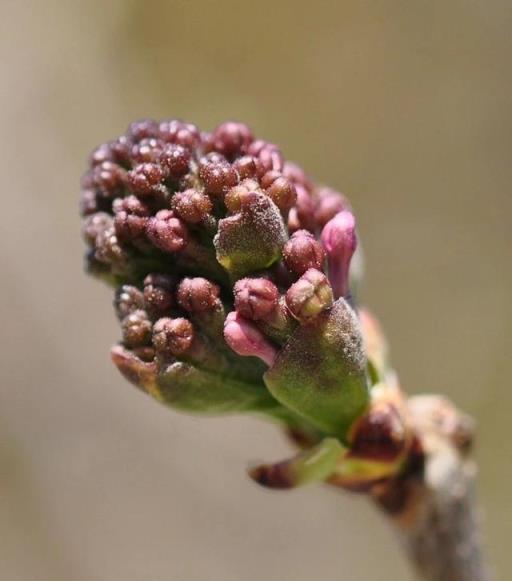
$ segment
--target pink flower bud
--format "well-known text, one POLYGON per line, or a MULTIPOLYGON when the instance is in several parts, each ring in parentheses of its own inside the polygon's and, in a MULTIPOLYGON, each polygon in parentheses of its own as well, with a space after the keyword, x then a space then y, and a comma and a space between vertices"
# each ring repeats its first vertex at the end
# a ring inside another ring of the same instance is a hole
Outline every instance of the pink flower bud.
POLYGON ((160 355, 167 356, 178 356, 183 354, 191 347, 194 337, 194 329, 192 324, 188 319, 182 318, 161 318, 154 324, 152 341, 155 349, 160 355))
POLYGON ((177 290, 177 300, 181 308, 189 312, 195 313, 212 310, 216 307, 219 301, 219 294, 220 290, 217 285, 202 277, 195 277, 193 278, 184 278, 180 283, 177 290))
POLYGON ((176 179, 186 174, 189 169, 189 163, 191 158, 191 154, 189 150, 181 145, 173 144, 166 144, 163 148, 160 154, 159 159, 161 164, 169 174, 172 177, 176 179))
POLYGON ((152 325, 145 311, 143 310, 136 310, 126 316, 122 322, 123 342, 130 347, 136 347, 144 345, 148 343, 151 337, 152 325))
POLYGON ((262 278, 245 278, 236 282, 234 287, 235 303, 235 310, 242 316, 251 320, 258 320, 263 318, 270 314, 276 308, 279 297, 279 292, 276 286, 269 280, 262 278))
POLYGON ((231 121, 228 121, 218 126, 212 133, 211 137, 214 148, 229 158, 246 152, 248 147, 253 140, 253 136, 249 127, 243 123, 231 121))
POLYGON ((261 140, 257 140, 252 142, 248 149, 247 153, 257 159, 259 163, 259 171, 261 175, 271 170, 282 171, 284 166, 284 158, 279 148, 274 144, 261 140))
POLYGON ((325 255, 324 251, 321 245, 309 231, 305 230, 300 230, 295 232, 283 248, 283 259, 288 269, 293 273, 300 276, 310 268, 321 270, 325 255))
POLYGON ((144 284, 143 295, 145 308, 151 316, 155 317, 167 314, 173 305, 174 301, 174 280, 169 275, 156 273, 152 273, 145 277, 144 284))
POLYGON ((238 176, 233 166, 226 161, 221 160, 215 161, 210 160, 200 165, 199 172, 199 176, 204 185, 206 193, 216 196, 219 196, 226 193, 229 189, 237 184, 238 180, 238 176))
POLYGON ((169 210, 161 210, 153 217, 149 219, 146 229, 146 233, 150 241, 157 247, 166 252, 176 252, 182 250, 186 245, 188 241, 188 232, 185 225, 180 219, 175 217, 173 212, 169 210))
POLYGON ((322 188, 317 195, 318 199, 317 206, 315 213, 315 219, 319 227, 324 227, 327 222, 333 218, 336 214, 345 210, 350 210, 349 204, 345 197, 340 193, 330 188, 322 188))
POLYGON ((278 207, 280 210, 285 211, 290 209, 297 201, 297 192, 295 186, 289 178, 283 176, 279 171, 271 170, 266 173, 261 179, 261 185, 267 194, 278 207))
POLYGON ((176 214, 186 222, 189 223, 198 223, 202 221, 208 216, 211 211, 213 206, 209 197, 203 193, 191 188, 186 190, 183 192, 177 192, 172 199, 172 206, 176 214))
POLYGON ((148 207, 135 196, 132 195, 125 198, 114 199, 113 208, 115 214, 114 219, 114 225, 117 237, 122 241, 129 241, 137 239, 144 235, 148 218, 150 211, 148 207))
POLYGON ((224 327, 224 337, 226 342, 233 351, 239 355, 244 356, 252 356, 260 358, 271 368, 277 355, 277 350, 253 324, 234 310, 227 315, 224 327))
POLYGON ((307 322, 332 305, 333 301, 333 297, 332 290, 326 277, 323 273, 318 270, 311 268, 304 273, 299 280, 292 285, 288 290, 286 294, 286 304, 293 316, 302 322, 307 322))
POLYGON ((347 296, 349 292, 349 269, 351 259, 356 249, 357 243, 354 215, 347 209, 335 215, 324 227, 321 235, 322 243, 327 255, 329 277, 333 290, 335 298, 342 296, 347 296))
POLYGON ((161 165, 154 163, 143 163, 136 166, 127 173, 127 185, 132 192, 139 196, 152 196, 159 195, 165 190, 163 183, 166 175, 161 165))

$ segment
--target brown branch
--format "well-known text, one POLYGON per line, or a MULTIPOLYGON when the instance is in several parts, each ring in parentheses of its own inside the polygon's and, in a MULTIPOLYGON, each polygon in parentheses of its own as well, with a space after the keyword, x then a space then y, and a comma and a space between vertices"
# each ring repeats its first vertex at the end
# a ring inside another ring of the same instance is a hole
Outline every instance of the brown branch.
POLYGON ((483 554, 474 489, 476 469, 473 461, 467 457, 472 435, 472 421, 445 399, 437 396, 417 396, 409 400, 411 422, 421 450, 414 461, 414 454, 409 470, 399 478, 374 488, 372 492, 376 500, 392 519, 403 545, 417 569, 424 579, 430 581, 488 581, 490 577, 487 565, 483 554))

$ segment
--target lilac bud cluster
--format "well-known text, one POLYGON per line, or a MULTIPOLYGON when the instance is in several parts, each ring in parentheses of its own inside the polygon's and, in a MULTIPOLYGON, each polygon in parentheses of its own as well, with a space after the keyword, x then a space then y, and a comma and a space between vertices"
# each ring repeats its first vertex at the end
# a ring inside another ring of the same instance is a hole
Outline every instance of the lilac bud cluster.
MULTIPOLYGON (((130 125, 125 134, 96 148, 90 155, 89 166, 83 177, 80 204, 88 270, 116 287, 115 308, 122 330, 122 347, 142 367, 130 369, 128 376, 146 380, 154 366, 157 371, 184 360, 200 367, 208 352, 225 352, 236 370, 236 358, 257 357, 270 368, 282 347, 299 326, 310 325, 340 297, 349 297, 349 265, 356 246, 355 223, 347 200, 337 191, 316 185, 299 166, 285 159, 278 146, 255 137, 248 125, 231 121, 221 124, 211 132, 201 132, 195 125, 178 120, 139 120, 130 125)), ((117 350, 114 359, 126 368, 126 357, 117 350)))

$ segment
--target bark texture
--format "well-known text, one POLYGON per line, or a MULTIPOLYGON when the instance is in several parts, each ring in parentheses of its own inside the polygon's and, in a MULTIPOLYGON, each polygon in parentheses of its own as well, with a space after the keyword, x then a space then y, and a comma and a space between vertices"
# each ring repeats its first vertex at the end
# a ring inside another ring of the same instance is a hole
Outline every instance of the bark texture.
POLYGON ((471 420, 445 399, 437 396, 417 396, 409 400, 410 419, 417 437, 422 460, 416 465, 412 464, 410 472, 391 483, 375 488, 374 495, 377 501, 391 517, 398 531, 401 541, 421 576, 427 581, 488 581, 490 577, 482 546, 479 518, 475 497, 475 465, 467 455, 471 442, 473 429, 471 420))

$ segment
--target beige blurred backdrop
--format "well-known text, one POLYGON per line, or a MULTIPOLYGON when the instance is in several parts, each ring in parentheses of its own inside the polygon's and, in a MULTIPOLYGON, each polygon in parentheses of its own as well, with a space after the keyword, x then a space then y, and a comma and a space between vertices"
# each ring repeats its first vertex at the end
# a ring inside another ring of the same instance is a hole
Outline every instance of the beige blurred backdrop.
POLYGON ((244 473, 250 461, 279 459, 291 451, 276 429, 252 418, 195 419, 164 409, 126 384, 109 362, 108 349, 118 336, 109 289, 83 275, 77 206, 78 183, 88 153, 97 143, 118 135, 133 118, 179 116, 208 128, 229 117, 247 121, 259 135, 281 145, 287 157, 305 165, 312 175, 348 194, 355 206, 366 253, 367 275, 364 299, 382 319, 392 344, 394 361, 408 392, 435 391, 446 393, 478 419, 479 485, 490 554, 499 580, 512 576, 512 505, 510 498, 512 470, 510 356, 512 345, 511 199, 512 7, 510 0, 369 0, 253 2, 88 0, 83 2, 4 0, 0 1, 0 117, 1 121, 0 308, 0 578, 4 581, 306 581, 317 579, 405 581, 413 577, 385 522, 365 500, 318 486, 289 493, 269 493, 253 485, 244 473))

